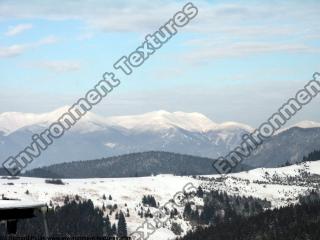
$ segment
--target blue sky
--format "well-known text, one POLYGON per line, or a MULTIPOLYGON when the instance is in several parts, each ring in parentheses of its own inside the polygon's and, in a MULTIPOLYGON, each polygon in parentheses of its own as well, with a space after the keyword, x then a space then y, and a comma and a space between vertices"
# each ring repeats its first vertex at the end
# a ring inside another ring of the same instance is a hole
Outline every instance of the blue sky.
MULTIPOLYGON (((119 75, 123 83, 96 108, 95 112, 108 116, 135 114, 162 109, 172 111, 201 112, 216 122, 237 121, 256 126, 264 121, 311 78, 313 72, 320 71, 320 1, 192 1, 199 9, 199 15, 192 21, 130 76, 119 75)), ((0 111, 47 112, 65 105, 70 105, 96 84, 101 78, 101 74, 106 71, 113 71, 112 65, 123 55, 127 55, 139 46, 144 40, 144 36, 155 31, 183 7, 185 1, 112 1, 84 0, 48 1, 32 0, 28 1, 2 0, 0 4, 0 111)), ((292 121, 309 120, 320 121, 320 115, 318 108, 320 100, 315 99, 292 121)))

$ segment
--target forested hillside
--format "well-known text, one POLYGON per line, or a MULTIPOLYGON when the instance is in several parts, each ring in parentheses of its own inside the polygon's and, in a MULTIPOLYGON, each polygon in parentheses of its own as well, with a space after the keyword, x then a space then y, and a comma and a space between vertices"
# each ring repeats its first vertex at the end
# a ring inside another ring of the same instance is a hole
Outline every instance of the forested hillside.
POLYGON ((268 210, 257 215, 249 217, 246 217, 242 215, 235 215, 231 218, 222 218, 220 223, 211 224, 208 228, 199 227, 195 232, 189 233, 180 240, 245 240, 304 240, 316 240, 320 239, 320 203, 318 193, 312 192, 310 196, 301 198, 300 204, 281 208, 280 209, 268 210))
POLYGON ((320 160, 320 151, 316 150, 312 152, 303 158, 303 162, 310 161, 315 161, 320 160))
MULTIPOLYGON (((199 157, 159 151, 153 151, 149 152, 135 153, 112 157, 95 160, 83 161, 59 164, 53 165, 46 167, 34 169, 26 173, 25 176, 52 178, 91 178, 114 177, 137 177, 161 174, 188 175, 194 175, 215 174, 216 172, 212 165, 213 159, 199 157)), ((242 165, 238 168, 242 170, 249 169, 242 165)))

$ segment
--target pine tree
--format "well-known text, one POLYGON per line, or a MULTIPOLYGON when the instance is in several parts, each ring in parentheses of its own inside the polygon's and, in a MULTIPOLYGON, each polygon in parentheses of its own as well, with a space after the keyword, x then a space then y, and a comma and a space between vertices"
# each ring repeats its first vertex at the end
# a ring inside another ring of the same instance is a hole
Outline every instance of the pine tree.
POLYGON ((187 202, 184 209, 184 214, 183 212, 184 217, 189 218, 192 211, 191 206, 192 205, 188 202, 187 202))
POLYGON ((112 236, 118 235, 117 234, 117 229, 115 224, 113 224, 111 230, 112 236))
POLYGON ((111 237, 113 232, 112 231, 111 223, 109 219, 109 217, 107 214, 105 221, 105 232, 107 237, 111 237))
POLYGON ((69 200, 69 196, 66 196, 64 200, 64 203, 65 205, 69 203, 70 199, 69 200))
POLYGON ((123 211, 120 211, 118 223, 118 237, 127 237, 127 226, 125 218, 123 213, 121 212, 123 211))
POLYGON ((151 207, 155 207, 156 209, 157 205, 156 201, 154 197, 155 196, 150 195, 144 195, 142 199, 143 206, 144 205, 149 205, 151 207))
POLYGON ((200 185, 197 190, 197 195, 198 197, 203 198, 203 194, 204 194, 203 190, 200 185))
POLYGON ((78 201, 80 201, 80 196, 76 194, 75 196, 75 200, 78 201))

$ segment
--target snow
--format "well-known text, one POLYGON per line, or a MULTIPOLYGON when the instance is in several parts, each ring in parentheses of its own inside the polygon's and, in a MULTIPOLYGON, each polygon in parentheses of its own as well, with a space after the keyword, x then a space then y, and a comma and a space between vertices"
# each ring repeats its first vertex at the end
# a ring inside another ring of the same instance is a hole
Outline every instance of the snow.
POLYGON ((316 161, 312 162, 308 162, 280 168, 260 168, 249 171, 224 175, 210 175, 203 176, 208 179, 201 184, 205 189, 209 189, 225 191, 234 195, 251 196, 271 201, 273 207, 279 207, 288 205, 297 202, 300 195, 304 195, 312 189, 319 187, 320 173, 320 161, 316 161), (315 174, 318 178, 310 181, 315 174), (309 175, 312 178, 308 178, 309 175))
POLYGON ((229 122, 223 122, 225 123, 218 124, 216 128, 213 129, 218 130, 226 130, 239 129, 243 129, 249 132, 252 132, 254 129, 251 127, 247 125, 235 122, 227 121, 229 122))
MULTIPOLYGON (((70 130, 82 133, 93 132, 107 129, 110 127, 115 127, 130 130, 134 130, 139 132, 146 131, 161 131, 176 128, 184 129, 188 131, 199 132, 218 131, 222 132, 222 138, 228 136, 228 131, 232 131, 240 129, 250 132, 254 131, 252 127, 242 123, 232 122, 215 123, 204 115, 196 112, 188 113, 179 111, 175 112, 169 112, 164 110, 160 110, 137 115, 121 116, 105 117, 89 112, 70 130)), ((30 127, 34 126, 39 127, 47 127, 53 122, 59 119, 64 113, 68 112, 70 106, 64 106, 51 112, 39 114, 32 113, 12 112, 7 112, 0 114, 0 132, 4 132, 7 135, 25 127, 30 127)), ((293 127, 310 128, 320 127, 320 123, 311 121, 303 121, 286 128, 277 131, 277 134, 293 127)))
POLYGON ((320 127, 320 123, 312 121, 304 121, 300 122, 290 127, 294 127, 307 128, 311 128, 320 127))
POLYGON ((199 113, 193 113, 175 112, 171 113, 163 110, 160 110, 139 115, 127 116, 112 117, 107 120, 128 129, 139 129, 143 130, 150 129, 154 129, 158 130, 178 127, 190 131, 198 131, 203 132, 217 125, 209 119, 203 115, 199 113))
POLYGON ((116 143, 108 142, 104 144, 106 145, 105 146, 109 148, 114 148, 118 145, 116 143))
POLYGON ((316 128, 320 127, 320 123, 312 121, 304 120, 306 121, 302 121, 290 126, 286 128, 281 129, 276 132, 276 134, 278 134, 285 131, 289 130, 290 128, 297 127, 306 129, 309 128, 316 128))
POLYGON ((245 179, 254 180, 264 180, 265 178, 265 173, 268 172, 270 176, 276 174, 282 177, 292 176, 296 176, 300 174, 301 170, 309 170, 307 171, 313 174, 319 174, 320 176, 320 161, 316 161, 312 162, 308 162, 284 167, 274 168, 260 168, 252 170, 251 171, 232 174, 229 175, 245 179))
MULTIPOLYGON (((161 206, 168 202, 176 193, 181 191, 186 184, 192 182, 196 187, 201 181, 188 177, 182 177, 170 175, 159 175, 152 177, 128 178, 103 178, 81 179, 61 179, 66 185, 58 185, 45 183, 45 179, 39 178, 34 178, 22 177, 18 179, 8 179, 5 177, 0 178, 0 193, 9 198, 29 199, 33 201, 45 202, 49 204, 51 200, 54 205, 62 205, 64 200, 64 196, 74 197, 77 195, 84 199, 91 199, 95 205, 102 208, 103 203, 105 206, 110 205, 117 204, 119 210, 126 212, 128 207, 130 213, 130 217, 126 217, 129 232, 133 232, 137 228, 143 223, 144 219, 139 217, 137 213, 143 196, 150 194, 154 196, 156 200, 161 206), (108 198, 103 200, 103 193, 108 198), (112 196, 112 200, 108 199, 109 194, 112 196), (26 193, 28 189, 29 194, 26 193)), ((157 234, 168 236, 160 239, 172 239, 174 235, 169 229, 162 229, 157 234)), ((115 211, 110 219, 112 223, 116 222, 114 217, 115 211)), ((152 213, 155 209, 150 208, 152 213)), ((185 228, 185 231, 190 230, 185 228)))
POLYGON ((35 201, 32 201, 24 199, 15 200, 0 200, 0 210, 7 209, 16 209, 33 208, 37 208, 46 206, 46 204, 44 203, 39 202, 35 201))
MULTIPOLYGON (((162 206, 168 202, 176 193, 181 191, 187 183, 192 183, 195 187, 202 186, 204 190, 213 190, 224 191, 232 195, 251 196, 271 201, 273 207, 279 207, 294 203, 297 203, 299 195, 303 195, 312 189, 319 187, 319 178, 312 181, 307 177, 316 174, 320 178, 320 161, 315 161, 279 168, 261 168, 245 172, 230 174, 225 176, 219 175, 207 175, 196 178, 185 176, 162 175, 146 177, 128 178, 103 178, 81 179, 62 179, 65 185, 58 185, 45 183, 45 179, 22 177, 18 179, 12 179, 5 177, 0 178, 0 193, 9 198, 26 199, 26 202, 44 202, 49 204, 51 200, 54 205, 63 205, 64 197, 68 195, 71 198, 77 195, 84 199, 91 199, 97 207, 102 208, 103 203, 106 206, 116 204, 118 205, 118 209, 126 212, 128 208, 131 216, 126 218, 129 232, 132 232, 143 223, 144 219, 137 215, 141 207, 141 200, 144 195, 153 195, 158 203, 162 206), (294 177, 294 183, 288 180, 289 177, 294 177), (112 200, 107 199, 110 194, 112 196, 112 200), (102 199, 104 194, 107 198, 106 200, 102 199)), ((192 228, 186 220, 177 218, 173 220, 164 228, 158 229, 151 239, 174 239, 175 236, 170 229, 170 225, 173 221, 179 223, 184 231, 183 235, 192 228)), ((195 197, 193 200, 199 206, 203 205, 203 199, 195 197)), ((110 218, 112 223, 116 222, 114 217, 115 211, 110 218)), ((183 207, 177 209, 181 215, 183 211, 183 207)), ((157 210, 150 207, 151 213, 157 210)))
POLYGON ((176 239, 177 237, 171 230, 164 228, 160 228, 156 230, 148 239, 149 240, 163 240, 168 239, 166 240, 176 239))
MULTIPOLYGON (((140 131, 152 130, 153 131, 160 131, 175 128, 181 128, 189 131, 202 132, 206 132, 212 130, 236 129, 238 128, 250 131, 253 129, 249 126, 234 122, 229 122, 218 124, 214 122, 201 113, 194 112, 192 113, 187 113, 179 111, 170 113, 172 112, 161 110, 138 115, 123 116, 105 117, 89 112, 72 128, 72 131, 78 131, 82 133, 104 130, 111 126, 126 129, 140 131)), ((39 114, 15 112, 8 112, 0 114, 0 131, 4 132, 7 135, 25 127, 30 127, 34 126, 39 127, 45 127, 58 120, 64 113, 68 112, 70 106, 65 106, 51 112, 39 114)))

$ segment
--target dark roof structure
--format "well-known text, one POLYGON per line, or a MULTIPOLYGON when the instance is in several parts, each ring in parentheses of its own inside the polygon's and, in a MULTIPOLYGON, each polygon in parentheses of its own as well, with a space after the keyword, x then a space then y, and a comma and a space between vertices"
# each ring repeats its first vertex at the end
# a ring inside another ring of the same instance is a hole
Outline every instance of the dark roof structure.
POLYGON ((5 221, 7 228, 7 233, 10 234, 15 234, 17 229, 17 222, 20 218, 21 219, 31 218, 35 216, 35 212, 38 211, 43 212, 45 231, 47 236, 48 232, 47 225, 46 221, 45 214, 48 210, 48 206, 44 203, 36 202, 28 200, 11 199, 3 198, 2 196, 2 201, 0 198, 0 221, 5 221))

